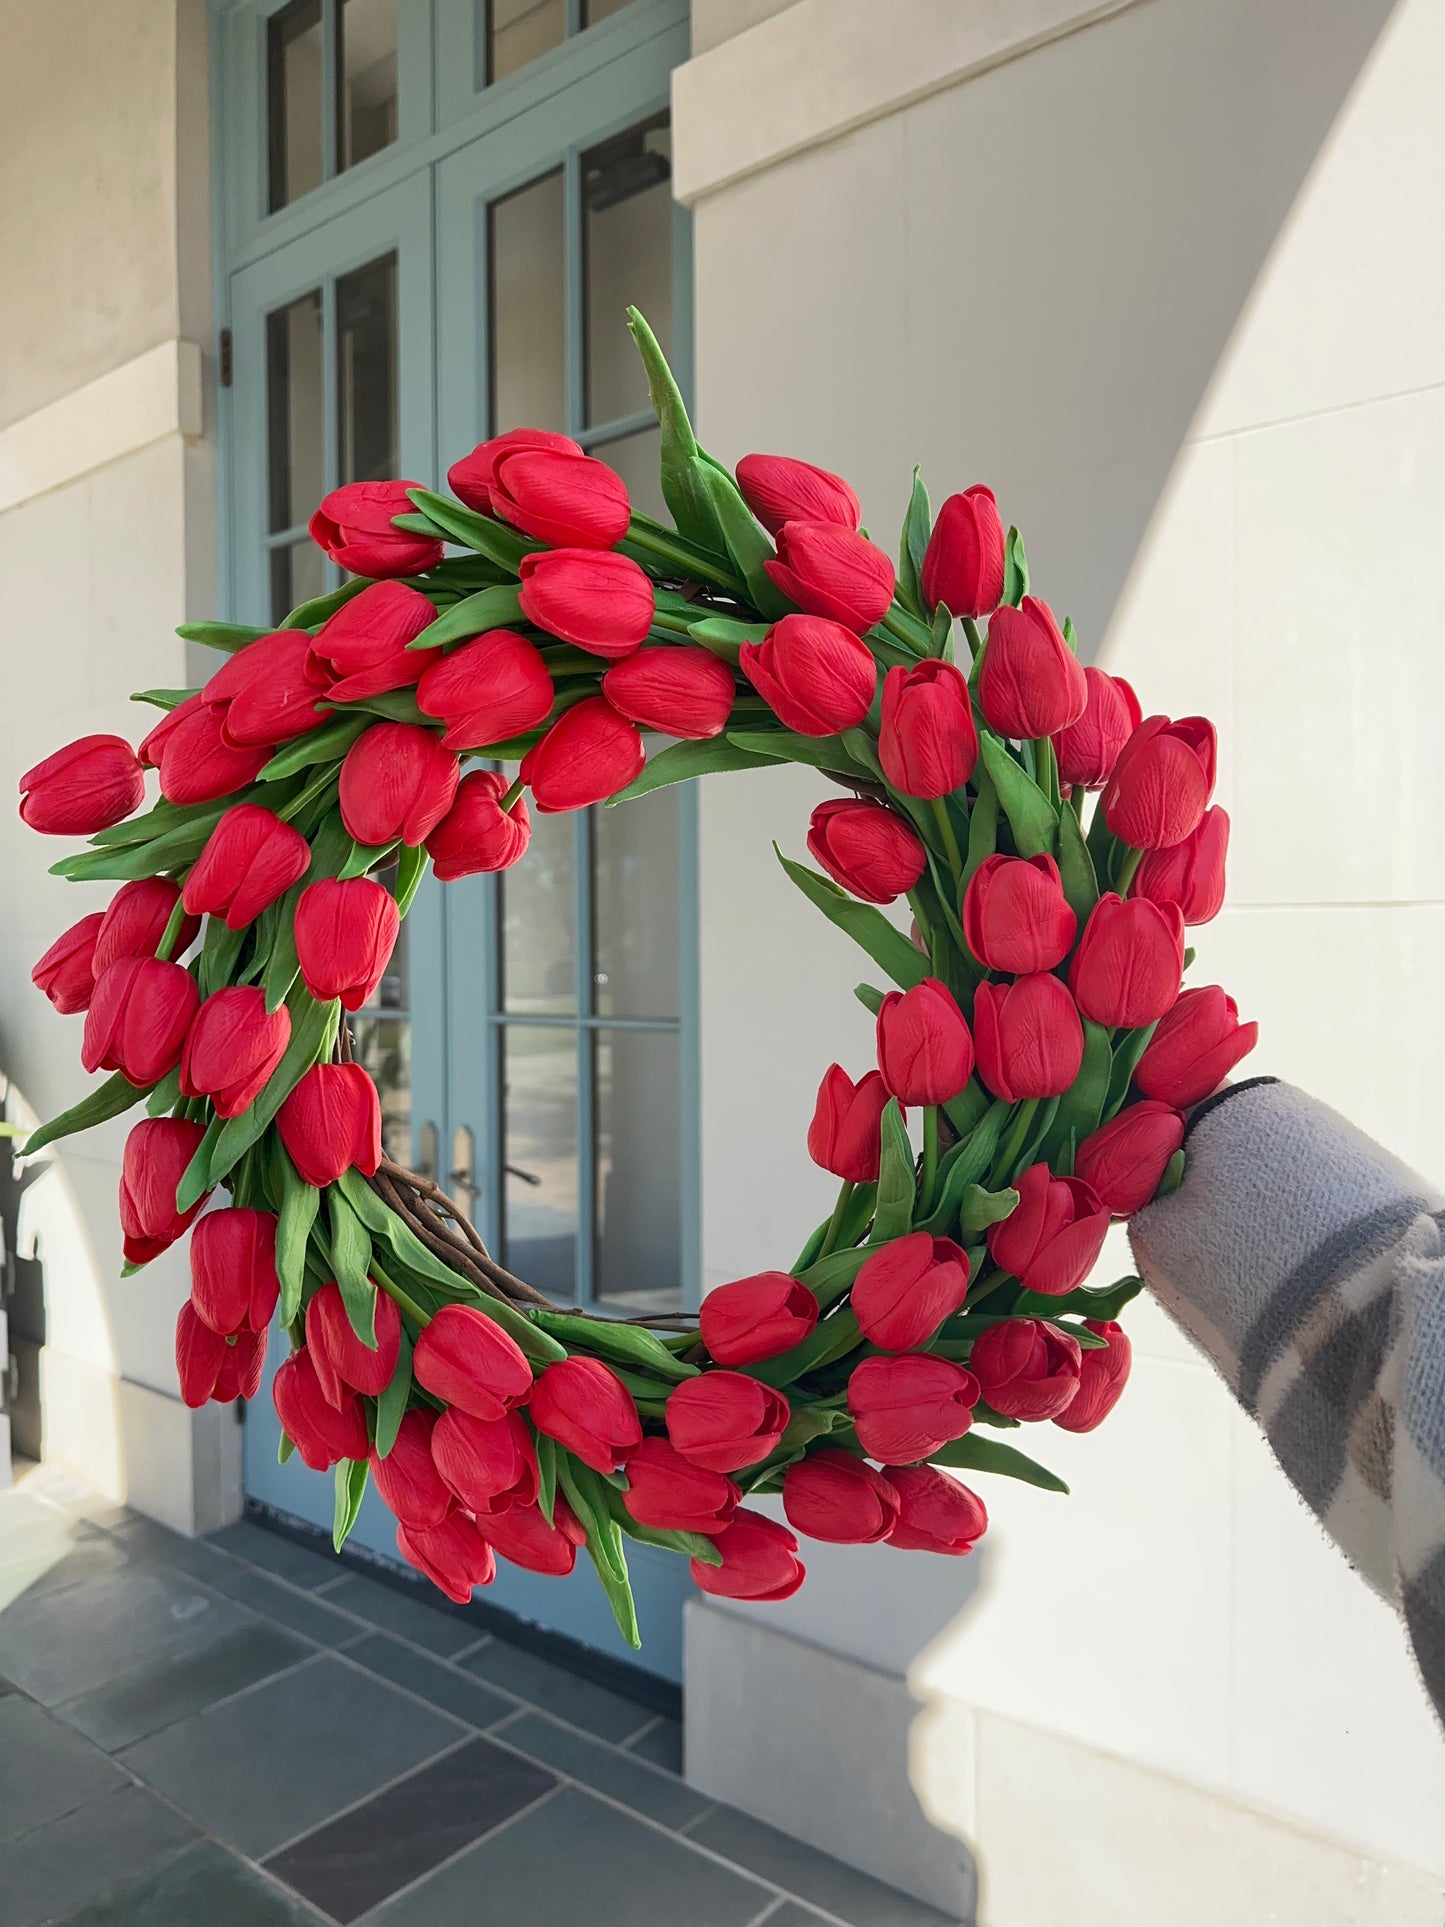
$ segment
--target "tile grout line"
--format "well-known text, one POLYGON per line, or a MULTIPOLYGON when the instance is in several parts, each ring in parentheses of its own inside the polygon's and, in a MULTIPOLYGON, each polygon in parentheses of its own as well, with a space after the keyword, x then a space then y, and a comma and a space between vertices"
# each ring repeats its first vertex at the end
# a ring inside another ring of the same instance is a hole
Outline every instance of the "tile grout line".
POLYGON ((556 1797, 563 1788, 559 1783, 476 1837, 380 1900, 354 1921, 350 1927, 364 1927, 367 1921, 376 1918, 379 1910, 389 1906, 401 1896, 420 1887, 425 1881, 460 1859, 474 1848, 499 1836, 522 1818, 529 1816, 556 1797))
POLYGON ((264 1855, 254 1861, 258 1866, 288 1851, 302 1841, 322 1831, 418 1774, 442 1762, 479 1737, 474 1731, 468 1731, 444 1747, 407 1767, 310 1826, 266 1849, 264 1855))
POLYGON ((770 1919, 774 1918, 780 1908, 787 1903, 780 1894, 776 1899, 769 1904, 763 1911, 753 1917, 744 1927, 764 1927, 764 1923, 770 1919))

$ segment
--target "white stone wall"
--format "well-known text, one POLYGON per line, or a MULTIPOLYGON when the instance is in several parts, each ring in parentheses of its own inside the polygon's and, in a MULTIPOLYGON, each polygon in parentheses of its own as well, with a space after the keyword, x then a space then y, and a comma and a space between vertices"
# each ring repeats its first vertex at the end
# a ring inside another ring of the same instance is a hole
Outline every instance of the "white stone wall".
MULTIPOLYGON (((1147 0, 1008 59, 1011 26, 1037 6, 979 8, 996 53, 961 46, 958 13, 909 0, 872 10, 878 35, 949 35, 929 97, 867 117, 868 87, 904 84, 862 25, 820 47, 794 114, 766 76, 802 71, 819 0, 799 0, 679 74, 679 174, 696 200, 699 426, 715 452, 796 451, 848 474, 876 534, 892 542, 916 458, 936 495, 985 479, 1026 534, 1038 590, 1077 618, 1087 655, 1134 679, 1147 709, 1213 714, 1224 746, 1220 796, 1235 817, 1231 908, 1200 936, 1196 981, 1223 981, 1263 1029, 1253 1067, 1301 1082, 1435 1175, 1444 1173, 1445 858, 1439 841, 1445 444, 1445 10, 1434 0, 1296 7, 1249 0, 1147 0), (819 99, 833 102, 847 133, 823 136, 819 99)), ((976 1857, 987 1927, 1436 1922, 1445 1892, 1445 1752, 1393 1618, 1332 1551, 1208 1368, 1148 1305, 1130 1309, 1139 1362, 1127 1400, 1098 1435, 1035 1441, 1075 1487, 1067 1500, 991 1482, 992 1531, 981 1555, 955 1567, 882 1551, 810 1548, 817 1584, 754 1622, 906 1679, 917 1701, 912 1781, 923 1806, 976 1857)), ((869 970, 789 889, 767 845, 800 851, 816 781, 792 774, 707 781, 703 805, 705 1242, 709 1283, 789 1259, 829 1196, 802 1149, 814 1084, 829 1059, 867 1066, 871 1028, 850 987, 869 970)), ((821 1841, 848 1808, 849 1707, 798 1689, 807 1742, 768 1778, 794 1826, 821 1841)), ((747 1802, 747 1765, 727 1770, 727 1721, 688 1756, 696 1778, 747 1802)), ((847 1832, 861 1863, 881 1867, 861 1803, 847 1832)), ((938 1900, 959 1866, 945 1855, 919 1885, 938 1900)), ((709 1665, 728 1649, 707 1606, 709 1665)))

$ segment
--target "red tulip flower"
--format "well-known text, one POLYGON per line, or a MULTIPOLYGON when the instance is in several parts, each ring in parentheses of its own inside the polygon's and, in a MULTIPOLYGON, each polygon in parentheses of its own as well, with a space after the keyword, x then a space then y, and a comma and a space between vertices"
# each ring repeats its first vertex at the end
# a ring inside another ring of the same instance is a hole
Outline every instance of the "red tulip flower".
POLYGON ((897 1493, 900 1515, 886 1542, 896 1549, 925 1551, 948 1556, 965 1556, 987 1529, 988 1517, 983 1501, 960 1481, 929 1465, 885 1466, 882 1472, 897 1493))
POLYGON ((981 1390, 973 1374, 949 1360, 920 1352, 901 1355, 867 1357, 853 1369, 848 1385, 848 1405, 860 1443, 872 1458, 901 1463, 923 1459, 968 1431, 981 1390))
POLYGON ((495 771, 479 770, 462 777, 451 808, 425 841, 438 881, 448 882, 470 874, 497 872, 513 865, 524 855, 531 836, 530 817, 524 797, 519 796, 506 811, 501 806, 508 787, 506 777, 495 771))
POLYGON ((1172 722, 1165 716, 1147 717, 1125 744, 1100 801, 1108 829, 1129 846, 1146 851, 1168 849, 1183 843, 1200 825, 1214 785, 1216 773, 1216 739, 1213 725, 1203 718, 1189 717, 1172 722))
POLYGON ((951 993, 941 981, 930 977, 908 990, 889 992, 884 998, 876 1019, 876 1039, 879 1067, 888 1090, 903 1105, 941 1105, 961 1093, 974 1067, 974 1045, 965 1020, 951 993))
POLYGON ((443 745, 457 751, 506 742, 543 724, 552 711, 555 698, 554 682, 536 645, 511 630, 498 629, 481 636, 444 655, 424 672, 417 690, 417 703, 424 713, 446 723, 443 745))
POLYGON ((112 963, 97 980, 85 1023, 80 1056, 85 1070, 120 1071, 137 1089, 148 1089, 178 1064, 200 1002, 195 980, 181 965, 151 958, 129 956, 112 963))
POLYGON ((609 667, 602 678, 601 691, 617 711, 642 728, 653 729, 684 740, 705 740, 721 734, 728 722, 736 693, 733 671, 726 662, 700 646, 643 647, 609 667))
POLYGON ((223 919, 230 930, 241 930, 306 874, 311 858, 310 845, 299 831, 259 804, 242 804, 228 810, 216 826, 186 880, 183 895, 186 909, 195 916, 206 914, 223 919))
POLYGON ((1021 977, 1011 984, 981 983, 975 995, 973 1029, 979 1075, 989 1090, 1011 1103, 1063 1094, 1077 1078, 1083 1059, 1083 1033, 1078 1011, 1066 987, 1053 975, 1042 973, 1021 977))
POLYGON ((324 1395, 308 1349, 296 1350, 279 1368, 272 1383, 273 1402, 282 1428, 307 1466, 314 1471, 325 1471, 341 1460, 366 1460, 371 1449, 361 1400, 352 1394, 339 1409, 331 1405, 324 1395))
POLYGON ((798 1532, 822 1541, 845 1544, 875 1543, 887 1538, 900 1516, 896 1490, 878 1470, 839 1448, 824 1448, 813 1451, 784 1474, 783 1501, 786 1517, 798 1532))
MULTIPOLYGON (((114 962, 124 957, 154 957, 181 894, 176 884, 168 877, 159 876, 134 880, 122 885, 107 909, 96 940, 92 967, 97 980, 114 962)), ((199 932, 199 919, 194 915, 184 917, 170 957, 174 961, 190 946, 199 932)))
POLYGON ((963 929, 970 951, 990 969, 1022 976, 1050 971, 1068 955, 1076 933, 1076 916, 1064 897, 1058 864, 1044 853, 1027 858, 997 854, 985 858, 974 872, 965 891, 962 908, 963 929))
POLYGON ((832 1064, 821 1082, 807 1139, 809 1155, 820 1166, 846 1182, 863 1183, 875 1181, 879 1175, 881 1115, 890 1098, 880 1072, 869 1072, 855 1084, 840 1066, 832 1064))
POLYGON ((692 1531, 707 1534, 720 1532, 731 1522, 740 1500, 740 1489, 731 1479, 693 1464, 664 1439, 646 1437, 627 1460, 628 1489, 625 1496, 626 1509, 639 1524, 660 1530, 692 1531))
POLYGON ((626 535, 631 516, 628 491, 620 475, 607 464, 586 454, 534 447, 514 447, 501 452, 493 462, 489 485, 492 514, 552 548, 611 549, 626 535))
POLYGON ((834 735, 862 723, 871 705, 877 684, 877 666, 871 653, 858 635, 841 622, 814 615, 789 615, 772 625, 761 643, 743 642, 739 656, 742 672, 788 729, 814 738, 834 735))
POLYGON ((886 554, 863 535, 832 522, 787 521, 776 535, 777 560, 764 562, 766 573, 781 592, 807 613, 841 623, 861 635, 881 620, 891 605, 895 583, 894 567, 886 554))
POLYGON ((479 514, 493 515, 491 484, 496 465, 503 455, 518 449, 548 449, 578 456, 583 453, 580 445, 568 436, 552 431, 522 427, 507 431, 482 443, 449 468, 448 485, 460 501, 479 514))
POLYGON ((938 799, 960 790, 975 770, 979 749, 966 677, 953 663, 929 659, 914 667, 896 666, 888 670, 884 683, 878 754, 885 775, 895 791, 926 800, 938 799))
POLYGON ((577 1548, 585 1544, 585 1533, 562 1494, 554 1495, 552 1524, 548 1524, 537 1505, 515 1504, 500 1512, 480 1514, 477 1521, 478 1527, 495 1551, 514 1565, 549 1576, 566 1576, 574 1569, 577 1548))
POLYGON ((1034 739, 1057 734, 1084 714, 1088 697, 1084 670, 1061 631, 1048 605, 1036 597, 1025 596, 1020 607, 1002 606, 991 619, 978 684, 978 702, 989 725, 1000 737, 1034 739))
POLYGON ((189 1299, 181 1306, 176 1325, 175 1350, 178 1384, 184 1404, 197 1410, 209 1401, 228 1403, 257 1396, 264 1367, 266 1343, 265 1331, 243 1331, 232 1338, 223 1337, 205 1324, 189 1299))
POLYGON ((1116 1321, 1086 1321, 1086 1329, 1107 1341, 1104 1349, 1089 1349, 1082 1354, 1078 1390, 1064 1411, 1052 1421, 1067 1432, 1082 1433, 1092 1431, 1107 1417, 1121 1397, 1129 1376, 1132 1360, 1132 1343, 1116 1321))
POLYGON ((1169 848, 1147 852, 1137 869, 1130 894, 1162 906, 1176 907, 1189 927, 1212 921, 1222 907, 1225 888, 1225 867, 1230 827, 1229 817, 1221 806, 1207 809, 1197 828, 1183 842, 1169 848))
POLYGON ((323 878, 302 891, 295 913, 294 934, 300 972, 312 996, 322 1003, 338 997, 346 1010, 357 1011, 372 998, 391 960, 400 925, 400 912, 395 898, 383 886, 366 876, 344 880, 323 878))
POLYGON ((104 913, 94 912, 66 930, 45 951, 32 969, 31 980, 46 996, 59 1014, 75 1014, 88 1009, 94 987, 93 958, 97 936, 104 920, 104 913))
POLYGON ((858 531, 862 510, 855 492, 843 479, 820 467, 789 457, 750 454, 740 459, 735 470, 738 488, 749 508, 770 534, 776 537, 788 521, 832 524, 850 531, 858 531))
POLYGON ((424 672, 442 660, 441 649, 417 650, 409 647, 436 618, 437 610, 427 596, 399 581, 384 581, 373 584, 341 606, 308 641, 307 676, 334 703, 358 702, 387 692, 414 687, 424 672))
POLYGON ((1258 1037, 1258 1023, 1239 1024, 1236 1001, 1216 985, 1184 990, 1158 1026, 1135 1071, 1134 1083, 1146 1096, 1182 1109, 1199 1102, 1218 1088, 1240 1060, 1254 1048, 1258 1037))
POLYGON ((395 516, 416 513, 406 491, 420 485, 403 480, 353 482, 327 493, 308 525, 311 537, 341 568, 360 576, 383 578, 423 574, 443 560, 445 545, 441 540, 407 533, 394 527, 395 516))
POLYGON ((702 1301, 699 1334, 710 1356, 721 1365, 742 1367, 791 1351, 809 1335, 817 1323, 820 1308, 813 1294, 788 1273, 771 1271, 734 1281, 712 1289, 702 1301))
POLYGON ((850 1303, 865 1339, 888 1352, 913 1351, 933 1338, 946 1318, 958 1311, 965 1301, 970 1271, 967 1255, 954 1241, 917 1230, 882 1245, 865 1260, 852 1286, 850 1303))
POLYGON ((1128 1217, 1152 1200, 1170 1160, 1182 1146, 1185 1126, 1181 1113, 1164 1103, 1146 1098, 1131 1105, 1084 1140, 1076 1151, 1074 1175, 1088 1184, 1115 1217, 1128 1217))
POLYGON ((252 784, 273 753, 270 746, 240 746, 226 739, 223 728, 229 706, 195 695, 178 706, 141 742, 140 758, 159 769, 161 794, 168 802, 185 807, 220 800, 252 784))
POLYGON ((1140 1029, 1158 1020, 1176 1000, 1184 965, 1184 922, 1176 906, 1163 907, 1143 897, 1124 902, 1112 892, 1101 896, 1091 913, 1070 966, 1069 985, 1080 1011, 1094 1021, 1111 1028, 1140 1029))
POLYGON ((341 815, 348 833, 360 844, 378 848, 399 840, 411 848, 422 844, 449 810, 455 797, 460 773, 457 758, 430 730, 416 725, 380 721, 367 729, 348 750, 342 765, 338 786, 341 815))
POLYGON ((529 553, 520 563, 520 598, 523 615, 539 628, 590 653, 613 661, 639 646, 651 628, 654 609, 654 588, 645 571, 631 558, 609 551, 572 547, 529 553))
POLYGON ((674 1386, 666 1403, 665 1420, 670 1442, 691 1463, 713 1472, 730 1473, 758 1464, 776 1448, 790 1416, 789 1402, 781 1393, 737 1372, 714 1370, 674 1386))
POLYGON ((1053 737, 1061 784, 1092 790, 1101 789, 1108 781, 1125 744, 1142 719, 1142 711, 1130 683, 1091 665, 1084 669, 1087 697, 1084 713, 1053 737))
POLYGON ((593 696, 567 709, 542 739, 527 753, 520 767, 520 778, 531 788, 537 808, 545 814, 586 808, 619 792, 641 772, 646 760, 642 738, 635 726, 615 710, 604 696, 593 696))
POLYGON ((177 1210, 176 1198, 180 1181, 204 1139, 205 1129, 200 1123, 169 1117, 142 1120, 130 1130, 125 1144, 119 1194, 119 1214, 123 1236, 123 1254, 127 1263, 147 1264, 181 1237, 205 1205, 209 1192, 185 1213, 177 1210))
POLYGON ((1034 1163, 1013 1181, 1020 1201, 1009 1217, 990 1226, 985 1237, 993 1262, 1019 1279, 1026 1289, 1050 1296, 1061 1296, 1083 1283, 1097 1260, 1109 1226, 1110 1212, 1081 1177, 1054 1177, 1045 1162, 1034 1163))
POLYGON ((641 1442, 642 1431, 633 1399, 616 1375, 599 1360, 575 1355, 548 1365, 534 1383, 529 1410, 534 1425, 598 1472, 606 1474, 618 1469, 641 1442))
POLYGON ((430 1409, 413 1407, 404 1413, 390 1452, 383 1459, 373 1447, 370 1453, 371 1478, 389 1509, 405 1527, 427 1529, 441 1524, 453 1506, 453 1492, 437 1467, 433 1454, 434 1431, 439 1419, 430 1409))
POLYGON ((330 719, 320 702, 321 693, 308 670, 312 641, 305 630, 284 630, 259 638, 232 655, 206 684, 201 694, 203 703, 219 710, 222 741, 233 749, 271 747, 305 735, 330 719))
POLYGON ((330 1281, 317 1290, 307 1304, 305 1318, 306 1344, 324 1395, 332 1405, 340 1408, 352 1392, 378 1398, 390 1384, 399 1361, 401 1332, 399 1312, 392 1298, 378 1290, 374 1296, 374 1348, 367 1345, 353 1328, 339 1285, 330 1281))
POLYGON ((534 1445, 526 1425, 518 1413, 510 1412, 496 1420, 482 1420, 453 1406, 438 1418, 430 1445, 438 1472, 465 1507, 478 1515, 503 1512, 514 1506, 533 1505, 539 1494, 540 1478, 534 1445))
POLYGON ((460 1509, 455 1507, 437 1527, 425 1528, 398 1525, 396 1540, 398 1552, 406 1562, 426 1576, 448 1597, 458 1604, 467 1604, 476 1587, 488 1585, 495 1576, 495 1558, 491 1547, 480 1533, 475 1522, 460 1509))
POLYGON ((1003 592, 1005 567, 1005 535, 992 490, 977 484, 962 493, 949 496, 941 506, 925 552, 921 572, 922 597, 930 610, 942 604, 953 616, 975 618, 991 614, 998 606, 1003 592))
POLYGON ((381 1118, 377 1089, 362 1065, 321 1063, 307 1070, 279 1108, 276 1124, 284 1146, 303 1181, 320 1189, 337 1180, 346 1169, 355 1168, 368 1177, 376 1172, 381 1160, 381 1118))
POLYGON ((115 735, 93 734, 77 740, 52 753, 20 777, 20 815, 30 828, 46 834, 90 836, 129 817, 144 801, 144 772, 130 743, 115 735))
POLYGON ((187 1036, 181 1064, 180 1088, 185 1097, 209 1096, 219 1117, 231 1118, 246 1110, 268 1082, 285 1053, 291 1034, 290 1014, 284 1005, 268 1014, 262 989, 252 986, 225 986, 202 1002, 187 1036))
POLYGON ((809 851, 828 875, 845 890, 867 902, 886 905, 913 888, 926 868, 926 852, 920 839, 903 817, 885 805, 869 801, 841 799, 822 803, 812 813, 807 841, 809 851))
POLYGON ((229 1208, 206 1213, 195 1226, 190 1247, 191 1301, 202 1320, 224 1338, 242 1331, 265 1331, 275 1313, 280 1290, 276 1267, 276 1218, 269 1212, 246 1208, 229 1208))
POLYGON ((516 1342, 499 1324, 471 1305, 442 1306, 418 1337, 413 1358, 413 1373, 417 1383, 450 1406, 482 1420, 495 1421, 527 1401, 533 1389, 532 1367, 516 1342))
POLYGON ((731 1523, 713 1542, 723 1562, 717 1567, 695 1558, 690 1563, 691 1578, 701 1591, 716 1596, 775 1603, 794 1595, 804 1582, 805 1568, 797 1556, 797 1538, 788 1528, 764 1514, 740 1506, 731 1523))
POLYGON ((1028 1422, 1056 1418, 1077 1395, 1082 1354, 1078 1342, 1054 1325, 1028 1318, 1012 1318, 986 1329, 974 1343, 968 1364, 988 1405, 1001 1415, 1028 1422))

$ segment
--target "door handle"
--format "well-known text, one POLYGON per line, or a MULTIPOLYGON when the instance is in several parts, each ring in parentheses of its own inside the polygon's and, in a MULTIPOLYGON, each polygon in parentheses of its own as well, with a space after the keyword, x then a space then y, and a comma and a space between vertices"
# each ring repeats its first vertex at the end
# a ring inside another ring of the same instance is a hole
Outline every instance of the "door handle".
POLYGON ((438 1132, 435 1124, 429 1120, 422 1126, 418 1136, 418 1161, 416 1167, 419 1175, 434 1180, 439 1166, 438 1148, 438 1132))
POLYGON ((450 1183, 469 1198, 480 1196, 480 1187, 475 1180, 475 1136, 469 1127, 463 1125, 454 1132, 452 1150, 453 1167, 448 1174, 450 1183))

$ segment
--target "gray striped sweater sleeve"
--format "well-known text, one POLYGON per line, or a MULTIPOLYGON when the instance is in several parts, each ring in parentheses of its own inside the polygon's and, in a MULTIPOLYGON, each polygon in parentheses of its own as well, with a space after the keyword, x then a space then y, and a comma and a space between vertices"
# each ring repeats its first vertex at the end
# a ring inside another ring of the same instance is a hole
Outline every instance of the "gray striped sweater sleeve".
POLYGON ((1136 1214, 1129 1233, 1141 1271, 1165 1309, 1214 1362, 1239 1400, 1263 1428, 1283 1469, 1354 1566, 1403 1613, 1426 1688, 1445 1722, 1445 1195, 1326 1107, 1282 1082, 1259 1080, 1227 1089, 1196 1112, 1188 1133, 1186 1174, 1178 1190, 1136 1214))

